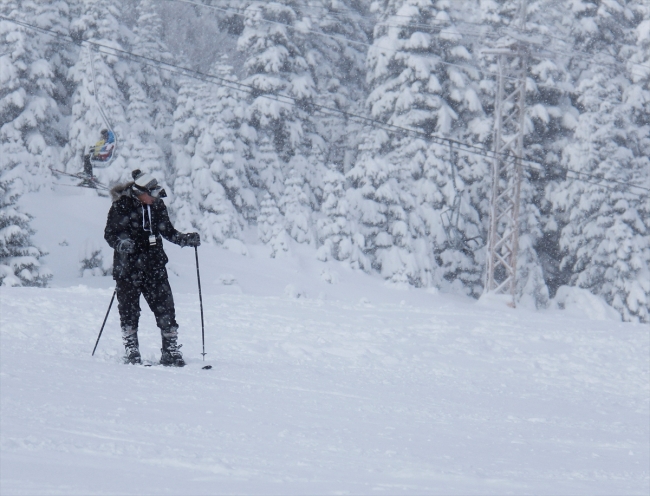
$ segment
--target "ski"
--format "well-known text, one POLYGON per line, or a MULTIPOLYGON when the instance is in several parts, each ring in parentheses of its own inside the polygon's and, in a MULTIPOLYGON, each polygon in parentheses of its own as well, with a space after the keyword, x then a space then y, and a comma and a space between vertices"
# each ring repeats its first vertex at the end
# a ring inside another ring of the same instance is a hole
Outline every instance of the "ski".
MULTIPOLYGON (((183 368, 188 366, 187 364, 183 367, 178 367, 162 365, 162 364, 156 361, 143 361, 142 364, 145 367, 157 367, 178 368, 183 368)), ((203 370, 208 370, 212 369, 212 365, 206 365, 200 368, 203 370)))
POLYGON ((52 183, 57 186, 70 187, 79 187, 91 189, 95 190, 99 196, 104 197, 108 197, 108 191, 106 190, 95 188, 97 187, 81 184, 72 184, 56 183, 52 183))
POLYGON ((103 190, 108 191, 108 187, 103 184, 97 180, 94 176, 90 178, 86 175, 82 173, 78 173, 76 174, 67 172, 52 168, 49 169, 55 174, 63 175, 77 179, 83 181, 79 184, 69 186, 74 186, 90 188, 98 190, 103 190))

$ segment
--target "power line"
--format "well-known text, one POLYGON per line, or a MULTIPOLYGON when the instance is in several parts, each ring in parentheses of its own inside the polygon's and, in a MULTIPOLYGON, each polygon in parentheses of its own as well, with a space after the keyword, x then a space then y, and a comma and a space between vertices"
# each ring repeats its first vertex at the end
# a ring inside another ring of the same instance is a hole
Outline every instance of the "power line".
MULTIPOLYGON (((476 39, 480 41, 487 39, 494 41, 510 35, 498 32, 477 34, 478 33, 472 33, 459 29, 459 25, 453 25, 457 30, 447 30, 439 28, 435 25, 431 26, 424 24, 416 23, 412 23, 396 25, 388 24, 384 21, 380 21, 375 24, 391 28, 415 28, 421 31, 431 33, 437 33, 456 34, 462 37, 467 37, 476 39)), ((538 53, 544 52, 553 54, 570 56, 583 55, 590 57, 589 64, 598 66, 618 68, 622 67, 627 68, 627 63, 618 61, 610 62, 598 62, 593 60, 595 54, 578 50, 562 51, 556 48, 550 48, 543 46, 538 53)), ((512 29, 522 34, 535 35, 539 33, 519 30, 518 28, 509 26, 508 29, 512 29)), ((540 36, 551 39, 556 39, 566 43, 567 41, 558 37, 541 33, 540 36)), ((629 62, 630 65, 637 66, 641 68, 650 69, 650 66, 634 62, 629 62)), ((486 28, 491 26, 474 23, 470 23, 486 28)), ((460 26, 469 22, 467 21, 460 21, 460 26)), ((449 28, 449 23, 444 26, 449 28)), ((642 74, 632 73, 638 76, 642 74)), ((167 0, 170 1, 179 1, 177 0, 167 0)), ((612 58, 613 56, 608 54, 612 58)))
MULTIPOLYGON (((97 51, 104 54, 123 57, 138 63, 160 69, 162 65, 165 69, 175 74, 217 84, 228 88, 297 107, 309 108, 327 115, 341 115, 392 133, 408 134, 438 144, 450 144, 457 145, 458 149, 468 153, 493 159, 497 154, 480 146, 466 143, 449 138, 428 134, 417 130, 386 123, 339 109, 305 101, 283 94, 272 95, 268 94, 259 94, 259 89, 249 85, 192 69, 91 41, 86 40, 80 43, 97 47, 97 51)), ((527 163, 527 169, 545 173, 549 169, 562 171, 567 174, 575 174, 579 177, 570 177, 570 179, 585 181, 579 176, 583 176, 599 181, 606 181, 628 187, 635 188, 650 192, 649 188, 611 179, 607 179, 561 166, 553 166, 529 159, 521 158, 521 164, 527 163)), ((5 17, 0 15, 0 19, 59 38, 63 38, 70 44, 77 44, 71 36, 5 17)), ((602 184, 601 187, 614 190, 615 188, 602 184)))
MULTIPOLYGON (((97 47, 100 53, 114 56, 119 52, 125 58, 144 65, 159 68, 166 66, 169 72, 215 84, 215 81, 206 81, 206 78, 219 81, 219 85, 232 89, 293 106, 305 106, 305 102, 297 98, 281 94, 274 95, 260 94, 258 89, 252 86, 162 61, 91 41, 84 41, 83 43, 97 47), (169 67, 182 71, 173 70, 169 67)), ((453 144, 463 151, 488 158, 494 158, 495 152, 487 150, 477 145, 468 144, 454 139, 432 135, 416 130, 382 122, 374 119, 338 109, 308 102, 307 106, 328 115, 338 114, 393 133, 405 133, 432 142, 440 144, 449 143, 453 144)), ((601 181, 606 179, 586 173, 559 166, 549 166, 543 163, 528 159, 522 159, 522 163, 529 163, 527 169, 545 173, 545 167, 551 167, 555 170, 560 170, 568 174, 577 174, 601 181), (542 167, 542 169, 529 165, 534 164, 542 167)), ((69 36, 26 23, 0 16, 1 19, 60 38, 64 38, 69 44, 78 44, 69 36)), ((650 189, 624 182, 608 179, 607 181, 634 188, 650 191, 650 189)), ((599 186, 609 189, 615 189, 603 184, 599 186)), ((584 180, 580 177, 569 177, 575 180, 584 180)))
MULTIPOLYGON (((259 19, 262 21, 271 24, 287 27, 293 30, 301 33, 305 33, 307 32, 346 43, 350 43, 368 46, 371 46, 367 43, 353 40, 344 37, 331 35, 318 31, 300 28, 287 24, 267 19, 259 19)), ((211 5, 194 2, 187 0, 162 0, 165 1, 186 4, 219 11, 237 16, 247 18, 246 14, 211 5)), ((262 10, 252 9, 257 12, 263 12, 262 10)))
MULTIPOLYGON (((383 47, 365 42, 353 40, 340 36, 335 36, 317 31, 304 29, 294 26, 276 21, 261 18, 259 21, 281 26, 291 29, 300 33, 307 32, 339 41, 363 46, 381 51, 400 53, 400 50, 387 47, 383 47)), ((237 16, 247 18, 246 14, 210 5, 203 4, 186 0, 162 0, 168 2, 181 3, 219 11, 237 16)), ((467 71, 472 71, 489 76, 494 76, 494 74, 474 66, 457 64, 438 59, 437 63, 448 66, 457 67, 467 71)), ((547 87, 561 91, 567 91, 561 89, 554 85, 550 85, 542 83, 536 83, 536 87, 547 87)), ((517 79, 509 76, 503 76, 516 82, 517 79)), ((257 12, 263 12, 260 10, 254 10, 257 12)))
MULTIPOLYGON (((387 51, 400 54, 400 50, 387 47, 382 47, 375 44, 350 39, 343 36, 335 36, 319 31, 301 28, 280 22, 262 18, 257 20, 259 21, 281 26, 291 29, 300 33, 310 33, 339 41, 345 43, 349 43, 363 46, 381 51, 387 51)), ((246 14, 241 12, 230 10, 229 9, 186 0, 163 0, 163 1, 186 4, 213 10, 240 17, 247 18, 246 14)), ((495 74, 475 66, 457 64, 438 59, 437 63, 448 66, 460 68, 466 71, 473 71, 491 77, 495 74)), ((576 94, 576 92, 551 84, 535 82, 535 86, 539 88, 549 88, 554 90, 572 94, 576 94)), ((621 63, 610 64, 591 61, 592 65, 599 65, 613 67, 625 67, 625 64, 621 63)), ((464 33, 461 31, 443 31, 452 34, 474 37, 480 40, 480 36, 473 34, 464 33)), ((418 25, 413 26, 421 26, 430 32, 436 26, 418 25)), ((475 25, 485 27, 484 25, 467 21, 462 21, 462 23, 475 25)), ((517 82, 517 78, 505 75, 503 77, 517 82)), ((410 27, 410 23, 391 27, 410 27)), ((632 65, 638 65, 650 69, 650 66, 644 66, 633 62, 632 65)), ((259 9, 250 9, 254 11, 262 13, 263 11, 259 9)), ((410 17, 408 16, 392 15, 399 17, 410 17)), ((531 34, 524 31, 517 31, 527 34, 531 34)), ((545 50, 552 53, 552 50, 546 49, 545 50)), ((589 55, 585 52, 577 52, 589 55)), ((444 32, 440 30, 438 32, 444 32)))
MULTIPOLYGON (((435 29, 431 32, 436 32, 454 34, 481 39, 483 36, 461 30, 458 25, 451 25, 448 23, 436 25, 426 25, 413 23, 398 25, 394 25, 386 24, 386 21, 377 21, 374 25, 383 25, 387 27, 401 28, 408 27, 423 27, 427 30, 435 29), (453 27, 457 30, 445 30, 444 27, 453 27)), ((205 4, 194 2, 179 0, 164 0, 179 3, 186 3, 207 8, 218 10, 235 15, 244 17, 247 15, 239 11, 226 10, 226 7, 217 7, 211 4, 205 4)), ((330 11, 329 8, 321 3, 319 9, 328 11, 323 17, 321 12, 316 12, 315 15, 322 16, 321 18, 329 18, 338 22, 342 20, 350 20, 350 17, 344 14, 330 11)), ((319 7, 312 5, 299 4, 302 9, 315 11, 319 7)), ((319 35, 323 35, 323 31, 319 31, 300 29, 301 32, 308 32, 319 35)), ((263 12, 262 10, 246 7, 246 11, 263 12)), ((295 28, 289 24, 279 23, 280 24, 290 28, 295 28)), ((260 21, 277 23, 279 22, 264 19, 260 21)), ((346 38, 345 41, 355 43, 355 40, 350 40, 346 38)), ((438 20, 432 18, 432 22, 437 22, 438 20)), ((468 23, 463 20, 463 24, 468 23)), ((402 16, 406 18, 411 16, 402 16)))
MULTIPOLYGON (((618 69, 622 67, 627 69, 628 64, 634 66, 641 68, 650 69, 650 66, 634 62, 629 62, 615 61, 611 62, 599 61, 594 61, 595 54, 583 51, 573 49, 569 51, 563 51, 553 47, 549 48, 542 45, 539 51, 531 52, 531 56, 539 55, 544 52, 552 54, 574 57, 581 55, 589 57, 588 63, 593 66, 610 67, 618 69)), ((404 28, 415 27, 421 31, 432 33, 436 32, 441 33, 458 34, 464 37, 474 38, 480 40, 488 39, 494 41, 504 37, 511 36, 506 33, 486 33, 480 34, 469 33, 459 30, 457 32, 453 31, 439 30, 435 27, 418 24, 390 25, 379 23, 388 27, 404 28)), ((540 34, 540 36, 551 39, 556 39, 566 43, 566 40, 550 35, 544 34, 540 34)), ((508 28, 513 29, 520 33, 533 35, 537 34, 526 31, 522 31, 516 28, 508 28)), ((636 76, 641 76, 644 74, 636 73, 629 69, 631 73, 636 76)), ((615 57, 610 54, 605 54, 610 57, 615 57)), ((172 2, 177 0, 168 0, 172 2)))
MULTIPOLYGON (((444 30, 450 26, 449 22, 432 19, 432 24, 411 23, 394 25, 385 23, 388 21, 377 21, 374 25, 383 25, 387 27, 402 28, 415 27, 422 31, 433 33, 437 32, 442 33, 457 34, 478 39, 490 38, 494 40, 498 37, 508 36, 507 33, 484 34, 480 35, 459 29, 463 25, 472 25, 484 28, 494 28, 489 24, 472 22, 465 20, 453 20, 459 23, 451 25, 457 30, 444 30)), ((247 17, 245 13, 211 5, 185 0, 163 0, 168 2, 183 3, 215 10, 242 17, 247 17)), ((567 43, 566 39, 544 33, 536 33, 520 29, 517 25, 503 27, 524 34, 542 36, 546 38, 555 39, 567 43)), ((323 32, 299 28, 288 24, 266 19, 258 19, 261 21, 284 26, 302 32, 307 32, 328 37, 333 37, 323 32)), ((565 52, 544 48, 546 52, 568 55, 585 55, 593 57, 591 53, 572 49, 572 53, 565 52)), ((609 63, 592 61, 591 64, 612 67, 626 66, 625 62, 617 62, 609 63)), ((373 47, 375 45, 342 37, 336 37, 341 41, 373 47)), ((349 19, 343 15, 328 11, 326 17, 333 17, 337 19, 349 19)), ((649 69, 650 66, 632 62, 629 64, 649 69)), ((392 14, 387 17, 397 17, 412 18, 412 16, 392 14)), ((258 12, 264 11, 248 7, 247 10, 258 12)), ((314 6, 302 5, 300 6, 309 9, 315 9, 314 6)), ((327 9, 326 5, 321 4, 323 9, 327 9)), ((381 48, 385 50, 391 49, 381 48)))
MULTIPOLYGON (((570 43, 570 41, 563 38, 546 33, 536 33, 522 29, 515 25, 505 25, 501 27, 524 34, 533 35, 539 35, 546 38, 558 40, 564 43, 570 43)), ((491 24, 473 22, 465 20, 459 20, 461 25, 472 25, 484 28, 488 27, 493 28, 491 24)), ((556 53, 568 55, 574 55, 578 54, 593 57, 593 53, 572 49, 571 48, 571 53, 563 52, 555 52, 556 53)), ((611 63, 599 62, 591 62, 596 65, 613 66, 625 66, 625 62, 615 62, 611 63)), ((423 30, 431 26, 424 24, 413 24, 409 23, 402 26, 416 26, 422 28, 423 30)), ((632 62, 631 64, 644 68, 650 69, 650 66, 644 64, 632 62)), ((387 17, 399 17, 410 18, 413 16, 395 14, 391 14, 387 17)), ((507 33, 499 33, 498 36, 507 36, 507 33)), ((468 36, 476 36, 478 35, 466 34, 468 36)), ((554 50, 546 49, 547 51, 554 52, 554 50)), ((437 22, 435 18, 430 22, 437 22)), ((379 21, 377 24, 383 23, 385 21, 379 21)), ((391 26, 395 28, 400 26, 391 26)))

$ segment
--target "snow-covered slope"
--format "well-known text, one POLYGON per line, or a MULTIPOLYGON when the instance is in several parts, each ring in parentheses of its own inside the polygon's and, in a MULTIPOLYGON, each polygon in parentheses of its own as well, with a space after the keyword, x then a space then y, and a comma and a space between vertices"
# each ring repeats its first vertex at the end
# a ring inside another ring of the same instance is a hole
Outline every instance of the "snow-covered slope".
MULTIPOLYGON (((271 260, 264 248, 249 242, 246 255, 234 242, 229 249, 204 246, 199 249, 206 321, 206 362, 214 368, 202 371, 200 318, 193 250, 166 245, 187 368, 122 366, 117 310, 113 308, 95 357, 90 355, 114 287, 110 277, 78 277, 78 257, 86 242, 102 244, 102 231, 109 200, 86 190, 59 191, 24 196, 38 231, 34 239, 51 252, 44 260, 55 274, 50 289, 0 288, 0 493, 8 494, 647 494, 649 489, 650 439, 650 343, 648 327, 611 320, 590 320, 560 311, 535 312, 420 290, 399 291, 386 286, 378 277, 361 274, 334 263, 318 263, 312 253, 297 251, 289 258, 271 260)), ((139 338, 145 359, 157 360, 161 340, 149 310, 144 310, 139 338)))

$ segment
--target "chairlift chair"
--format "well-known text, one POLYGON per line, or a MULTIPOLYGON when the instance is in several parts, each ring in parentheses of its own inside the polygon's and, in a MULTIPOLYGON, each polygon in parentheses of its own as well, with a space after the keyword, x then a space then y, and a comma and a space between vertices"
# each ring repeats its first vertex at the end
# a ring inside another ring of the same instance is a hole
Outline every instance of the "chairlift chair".
POLYGON ((452 206, 441 213, 441 221, 450 247, 457 250, 471 252, 478 250, 481 246, 480 242, 481 236, 467 238, 464 232, 458 227, 460 215, 461 198, 460 194, 456 194, 452 206))

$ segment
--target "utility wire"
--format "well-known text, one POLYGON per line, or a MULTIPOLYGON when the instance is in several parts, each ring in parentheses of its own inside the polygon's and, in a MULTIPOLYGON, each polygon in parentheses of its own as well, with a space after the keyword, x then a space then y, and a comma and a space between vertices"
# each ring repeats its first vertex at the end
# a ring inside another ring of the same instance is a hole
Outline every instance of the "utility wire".
MULTIPOLYGON (((352 40, 341 36, 336 36, 317 31, 301 28, 280 22, 261 18, 260 21, 289 28, 300 33, 310 33, 325 37, 346 43, 350 43, 368 46, 371 46, 369 44, 361 41, 352 40)), ((164 1, 187 4, 190 5, 219 11, 236 16, 247 18, 247 15, 241 12, 234 11, 219 7, 190 1, 188 0, 162 0, 164 1)), ((263 12, 262 10, 256 9, 250 9, 256 12, 263 12)))
MULTIPOLYGON (((348 17, 343 13, 328 11, 328 15, 337 18, 341 18, 348 19, 348 17)), ((463 24, 475 25, 484 27, 486 25, 483 23, 479 23, 463 20, 463 24)), ((413 18, 410 15, 390 14, 389 17, 394 17, 413 18)), ((314 9, 317 7, 304 4, 298 4, 302 7, 307 8, 314 9)), ((329 9, 330 7, 326 6, 321 1, 320 6, 324 9, 329 9)), ((431 22, 437 23, 438 22, 446 22, 435 19, 431 19, 431 22)), ((369 16, 360 16, 366 18, 369 16)), ((201 5, 207 6, 207 4, 203 4, 201 5)), ((380 20, 376 22, 381 22, 380 20)))
MULTIPOLYGON (((382 25, 388 27, 398 28, 413 27, 423 27, 422 31, 434 29, 429 32, 435 32, 459 35, 481 39, 485 36, 462 30, 457 24, 451 25, 447 22, 444 24, 434 25, 428 25, 412 23, 397 25, 386 24, 386 21, 377 21, 373 25, 382 25), (454 27, 457 30, 445 30, 444 28, 454 27)), ((350 20, 350 17, 344 14, 330 11, 327 6, 321 4, 320 7, 312 5, 299 4, 302 9, 315 11, 313 15, 318 15, 320 20, 329 18, 337 22, 341 22, 341 20, 350 20), (328 12, 323 16, 323 10, 328 12)), ((229 7, 217 7, 211 4, 207 4, 178 0, 164 0, 179 3, 187 3, 193 5, 222 11, 234 15, 247 17, 241 10, 225 10, 229 7)), ((308 32, 319 35, 323 35, 323 31, 300 29, 301 32, 308 32)), ((255 12, 264 12, 259 9, 253 9, 248 7, 244 10, 255 12)), ((294 29, 294 26, 282 23, 278 23, 284 26, 294 29)), ((356 43, 356 40, 352 40, 345 38, 346 42, 356 43)), ((277 22, 272 20, 261 19, 264 22, 277 22)), ((438 20, 432 19, 432 23, 438 20)), ((466 20, 461 22, 465 24, 466 20)), ((359 17, 368 18, 363 16, 359 17)), ((325 32, 325 36, 328 36, 325 32)))
MULTIPOLYGON (((465 20, 454 19, 455 27, 467 25, 471 25, 483 28, 490 28, 498 31, 502 28, 529 35, 538 35, 546 38, 558 40, 564 43, 570 43, 570 40, 546 33, 536 33, 521 28, 517 25, 505 25, 497 27, 489 23, 482 23, 465 20)), ((436 23, 445 23, 449 22, 436 19, 430 19, 431 24, 411 23, 400 25, 394 25, 384 24, 388 21, 377 21, 375 25, 382 24, 391 27, 407 27, 414 26, 424 30, 436 28, 436 23)), ((509 36, 508 34, 499 32, 490 34, 486 33, 479 35, 460 30, 458 31, 465 36, 480 38, 487 37, 493 39, 497 37, 509 36)), ((555 51, 547 48, 544 50, 554 53, 569 55, 573 55, 578 54, 593 57, 594 53, 571 49, 571 53, 555 51)), ((611 63, 599 62, 592 62, 592 64, 616 67, 625 66, 626 62, 615 62, 611 63)), ((390 14, 387 18, 398 17, 412 19, 411 15, 390 14)), ((632 62, 629 64, 638 66, 643 68, 650 69, 650 65, 632 62)), ((336 16, 338 15, 329 11, 327 15, 332 15, 336 16)), ((327 7, 321 3, 321 5, 325 10, 327 7)), ((442 27, 442 24, 437 25, 442 27)), ((443 26, 448 26, 448 23, 443 26)))
MULTIPOLYGON (((360 45, 372 49, 396 53, 400 53, 400 50, 381 46, 361 41, 352 40, 341 36, 334 36, 318 31, 304 29, 284 23, 263 18, 255 20, 285 27, 301 33, 310 33, 334 39, 338 41, 360 45)), ((248 16, 244 13, 188 0, 162 0, 168 2, 181 3, 214 10, 245 18, 248 16)), ((470 70, 488 76, 494 76, 494 74, 481 69, 475 66, 470 66, 452 63, 438 59, 437 63, 444 65, 461 68, 466 71, 470 70)), ((560 89, 554 85, 549 85, 542 83, 535 83, 539 87, 547 87, 557 90, 560 89)), ((519 80, 515 77, 504 75, 504 78, 515 81, 519 80)), ((250 9, 256 12, 264 12, 259 9, 250 9)), ((448 33, 459 34, 457 31, 447 31, 448 33)), ((406 25, 397 27, 409 27, 406 25)))
MULTIPOLYGON (((400 52, 397 50, 378 46, 366 42, 354 40, 340 36, 335 36, 319 31, 301 28, 277 21, 262 18, 255 20, 289 28, 302 33, 310 33, 330 38, 347 43, 362 45, 371 48, 379 48, 386 51, 400 52)), ((398 28, 417 27, 422 31, 458 34, 479 39, 490 37, 493 41, 497 37, 464 32, 456 26, 456 30, 437 29, 436 25, 430 25, 411 23, 400 25, 393 25, 385 24, 386 21, 379 21, 375 24, 398 28)), ((185 0, 162 0, 168 2, 181 3, 219 11, 224 13, 246 18, 246 14, 240 11, 234 11, 226 8, 185 0)), ((503 26, 523 34, 536 35, 559 40, 568 43, 563 38, 541 33, 532 33, 521 29, 516 26, 503 26)), ((623 62, 608 63, 591 61, 593 65, 616 67, 626 66, 623 62)), ((479 26, 484 28, 493 26, 463 20, 459 23, 479 26)), ((543 49, 548 52, 567 55, 573 55, 566 52, 553 51, 547 48, 543 49)), ((593 57, 593 53, 571 50, 575 53, 593 57)), ((457 64, 441 61, 442 64, 465 68, 457 64)), ((629 63, 637 66, 650 69, 650 66, 637 63, 629 63)), ((410 18, 411 16, 393 14, 388 17, 403 17, 410 18)), ((546 86, 559 89, 555 86, 540 83, 536 86, 546 86)), ((262 13, 262 10, 249 8, 245 9, 262 13)), ((492 75, 479 69, 474 69, 480 73, 492 75)), ((499 38, 508 35, 495 33, 499 38)), ((312 9, 316 8, 311 6, 303 6, 312 9)), ((446 24, 439 27, 450 27, 446 24)), ((327 17, 334 13, 328 12, 327 17)))
POLYGON ((114 142, 112 151, 109 159, 100 167, 94 166, 97 168, 107 168, 113 160, 116 155, 118 146, 118 137, 99 102, 94 67, 94 54, 88 45, 88 54, 91 66, 91 73, 93 88, 93 97, 100 113, 106 125, 113 135, 114 142))
MULTIPOLYGON (((335 36, 317 31, 304 29, 294 26, 276 21, 261 18, 263 19, 256 19, 261 22, 282 26, 291 29, 300 33, 305 33, 307 32, 346 43, 356 44, 380 51, 398 53, 402 52, 400 50, 376 45, 365 42, 353 40, 340 36, 335 36)), ((247 18, 246 14, 240 12, 236 12, 215 6, 203 4, 186 0, 162 0, 168 2, 181 3, 219 11, 237 16, 247 18)), ((465 71, 472 71, 492 77, 493 73, 483 70, 475 66, 457 64, 441 60, 436 62, 443 65, 461 68, 465 71)), ((536 87, 548 87, 556 90, 573 93, 564 89, 558 88, 559 86, 542 83, 536 83, 536 87)), ((505 75, 502 77, 515 81, 520 81, 515 77, 505 75)), ((259 9, 255 12, 262 12, 259 9)))
MULTIPOLYGON (((294 97, 280 94, 276 95, 260 94, 258 89, 252 86, 162 61, 91 41, 83 41, 83 43, 98 47, 98 52, 108 55, 115 55, 120 52, 123 57, 138 63, 161 69, 161 66, 166 66, 168 71, 180 75, 208 82, 220 81, 219 85, 232 89, 293 106, 308 107, 327 115, 339 114, 393 133, 409 134, 425 140, 440 144, 448 143, 455 144, 459 150, 493 159, 497 156, 496 152, 487 150, 482 147, 465 143, 449 138, 432 135, 416 130, 378 121, 374 119, 318 104, 308 103, 294 97), (172 69, 180 69, 181 72, 172 69)), ((584 176, 601 181, 605 180, 625 186, 650 191, 650 188, 646 188, 632 184, 611 179, 607 179, 586 173, 559 166, 552 166, 529 159, 522 159, 521 163, 529 163, 527 169, 545 173, 545 168, 563 171, 568 174, 577 174, 578 177, 566 176, 571 179, 585 181, 580 176, 584 176), (534 164, 543 168, 534 167, 529 164, 534 164)), ((78 44, 69 36, 26 23, 0 16, 1 19, 60 38, 64 38, 70 44, 78 44)), ((614 190, 615 189, 600 183, 601 187, 614 190)), ((505 158, 513 159, 514 157, 504 154, 505 158)))
MULTIPOLYGON (((98 52, 108 55, 118 56, 122 53, 122 57, 144 65, 160 68, 179 75, 217 84, 228 88, 297 107, 312 109, 328 115, 342 115, 346 117, 384 130, 388 132, 406 134, 439 144, 452 144, 457 146, 459 150, 492 159, 500 155, 507 159, 515 159, 510 155, 487 150, 480 146, 466 143, 449 138, 428 134, 417 130, 386 123, 370 118, 335 108, 308 102, 288 95, 280 94, 275 95, 261 94, 259 89, 249 85, 192 69, 155 59, 91 41, 87 40, 80 43, 96 46, 98 52)), ((647 188, 629 183, 605 178, 564 167, 555 165, 551 166, 534 160, 522 158, 520 162, 527 165, 527 169, 539 172, 562 171, 567 174, 575 174, 579 177, 566 176, 571 179, 585 181, 579 176, 583 176, 599 181, 606 181, 628 187, 635 188, 650 192, 650 188, 647 188)), ((0 15, 0 19, 59 38, 63 38, 70 44, 80 45, 71 36, 5 17, 0 15)), ((601 187, 614 190, 615 188, 600 183, 601 187)), ((640 196, 634 193, 629 194, 640 196)))

